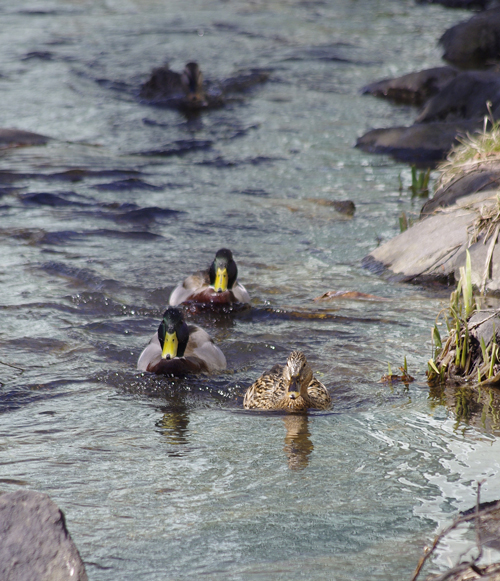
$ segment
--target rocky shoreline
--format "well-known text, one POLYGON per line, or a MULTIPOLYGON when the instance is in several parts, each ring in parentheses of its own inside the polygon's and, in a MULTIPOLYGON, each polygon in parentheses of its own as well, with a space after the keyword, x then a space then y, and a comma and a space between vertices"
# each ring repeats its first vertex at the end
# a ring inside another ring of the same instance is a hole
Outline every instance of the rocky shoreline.
MULTIPOLYGON (((363 259, 363 266, 393 280, 418 283, 441 283, 458 286, 451 296, 449 309, 439 314, 433 331, 434 357, 429 360, 428 378, 431 399, 454 410, 457 420, 484 428, 485 419, 497 414, 500 404, 500 355, 500 309, 487 306, 483 297, 500 295, 500 251, 498 247, 500 228, 500 101, 500 7, 492 7, 447 30, 438 41, 444 48, 443 59, 450 64, 372 83, 362 89, 361 93, 421 108, 412 126, 371 129, 357 140, 356 147, 372 153, 387 154, 398 160, 426 168, 438 168, 441 174, 433 197, 424 204, 418 220, 400 234, 376 248, 363 259), (483 299, 477 304, 472 292, 473 286, 483 299), (442 340, 437 324, 449 330, 442 340)), ((486 567, 478 565, 483 549, 490 542, 498 543, 500 517, 497 509, 485 517, 479 515, 479 483, 476 530, 478 555, 431 579, 462 581, 483 578, 500 580, 500 563, 495 563, 486 567), (487 520, 494 525, 486 542, 478 532, 487 520)), ((450 7, 486 8, 494 3, 442 1, 450 7)), ((445 532, 439 534, 430 551, 425 552, 411 580, 416 580, 427 557, 445 532)))
POLYGON ((367 132, 357 140, 356 147, 368 152, 391 155, 397 160, 416 164, 426 167, 433 167, 446 156, 463 135, 482 129, 485 115, 496 119, 500 117, 500 73, 498 69, 500 58, 500 8, 496 7, 478 13, 468 20, 448 29, 439 40, 444 49, 443 59, 450 65, 410 73, 400 77, 378 81, 365 86, 361 91, 365 94, 398 102, 423 107, 410 127, 375 128, 367 132))

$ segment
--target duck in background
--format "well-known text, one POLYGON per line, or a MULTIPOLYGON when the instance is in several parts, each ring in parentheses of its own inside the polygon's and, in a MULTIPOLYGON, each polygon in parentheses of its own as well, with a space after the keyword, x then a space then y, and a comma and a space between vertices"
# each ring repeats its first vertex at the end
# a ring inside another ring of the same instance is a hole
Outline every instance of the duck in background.
POLYGON ((225 248, 218 250, 210 267, 205 271, 201 271, 189 276, 172 291, 168 302, 172 306, 188 303, 202 303, 216 305, 227 305, 235 303, 250 303, 250 297, 244 286, 237 281, 238 270, 231 251, 225 248))
POLYGON ((194 114, 205 109, 212 109, 224 106, 230 100, 235 100, 237 95, 246 92, 256 85, 266 82, 270 74, 268 70, 254 69, 239 72, 235 77, 231 77, 220 82, 205 82, 199 66, 196 62, 188 62, 181 73, 171 70, 168 64, 153 70, 149 79, 141 86, 139 97, 150 104, 176 108, 188 113, 194 114))
POLYGON ((324 410, 331 408, 331 398, 324 385, 313 376, 313 372, 304 354, 300 351, 293 351, 289 356, 285 366, 277 364, 270 370, 262 375, 246 392, 243 404, 246 409, 280 410, 291 412, 303 412, 310 408, 324 410))
POLYGON ((168 65, 154 69, 149 80, 142 85, 139 96, 153 104, 158 104, 169 105, 175 107, 196 110, 206 108, 208 103, 203 87, 203 76, 198 64, 195 62, 190 62, 186 64, 182 74, 171 70, 168 65))
POLYGON ((207 332, 197 326, 186 324, 181 310, 170 306, 165 312, 157 332, 152 337, 147 347, 142 351, 137 364, 137 369, 141 371, 147 371, 159 374, 181 376, 191 373, 211 372, 224 370, 227 366, 225 357, 221 350, 215 345, 207 332))

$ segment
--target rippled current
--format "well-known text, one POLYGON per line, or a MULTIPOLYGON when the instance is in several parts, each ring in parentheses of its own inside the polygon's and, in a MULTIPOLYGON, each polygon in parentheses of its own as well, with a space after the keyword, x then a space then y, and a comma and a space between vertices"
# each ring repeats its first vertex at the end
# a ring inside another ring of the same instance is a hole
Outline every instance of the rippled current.
MULTIPOLYGON (((385 157, 370 156, 353 148, 356 138, 370 128, 411 123, 416 111, 360 95, 359 88, 371 81, 441 64, 437 37, 468 14, 405 0, 245 1, 187 0, 3 0, 0 9, 0 126, 34 131, 54 138, 46 146, 4 150, 0 159, 0 490, 9 492, 22 487, 47 492, 63 511, 92 581, 160 580, 409 579, 425 544, 458 513, 475 503, 475 482, 485 477, 483 500, 497 499, 500 480, 497 416, 489 403, 467 422, 460 420, 453 395, 429 389, 425 380, 426 363, 431 354, 430 329, 439 310, 446 305, 449 290, 396 283, 361 268, 361 259, 379 243, 397 234, 400 212, 418 213, 422 202, 409 196, 410 169, 385 157), (222 245, 233 249, 242 281, 252 296, 251 309, 224 315, 188 312, 186 317, 207 329, 226 355, 229 370, 219 375, 173 380, 136 372, 137 357, 157 326, 171 290, 185 275, 207 266, 222 245), (152 68, 168 62, 178 71, 190 60, 198 60, 207 80, 220 81, 256 68, 268 70, 270 81, 241 94, 223 107, 190 119, 175 110, 147 105, 137 97, 152 68), (242 393, 262 371, 285 358, 293 348, 303 349, 335 401, 332 412, 293 417, 243 412, 242 393), (415 382, 408 386, 379 384, 389 361, 395 371, 406 355, 415 382), (357 291, 382 297, 385 301, 312 300, 329 290, 357 291), (352 200, 357 207, 353 219, 337 213, 328 200, 352 200)), ((457 533, 446 541, 431 568, 444 568, 468 547, 467 535, 457 533)))

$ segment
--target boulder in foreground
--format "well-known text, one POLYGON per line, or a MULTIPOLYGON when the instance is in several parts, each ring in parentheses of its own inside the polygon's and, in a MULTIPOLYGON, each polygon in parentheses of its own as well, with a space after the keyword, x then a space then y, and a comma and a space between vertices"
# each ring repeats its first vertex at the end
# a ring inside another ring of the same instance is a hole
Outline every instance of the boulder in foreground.
POLYGON ((500 227, 500 208, 496 193, 490 190, 486 190, 460 198, 456 203, 446 208, 438 208, 431 214, 420 220, 408 229, 371 252, 363 261, 364 265, 373 270, 388 270, 396 280, 422 282, 439 281, 451 283, 459 279, 459 270, 465 263, 467 248, 470 253, 472 265, 472 281, 474 285, 491 293, 500 293, 500 250, 497 243, 500 227))
POLYGON ((63 513, 46 494, 25 490, 20 490, 0 495, 0 578, 4 581, 88 581, 84 565, 66 527, 63 513))

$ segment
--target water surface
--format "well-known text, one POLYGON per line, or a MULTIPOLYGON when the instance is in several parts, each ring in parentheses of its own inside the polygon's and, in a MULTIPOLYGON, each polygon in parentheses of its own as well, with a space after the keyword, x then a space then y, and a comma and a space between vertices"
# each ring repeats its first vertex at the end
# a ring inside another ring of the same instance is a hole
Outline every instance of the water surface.
MULTIPOLYGON (((36 131, 54 138, 47 146, 3 151, 0 160, 0 338, 2 349, 0 364, 0 486, 6 492, 22 487, 47 492, 62 508, 91 580, 174 579, 400 579, 410 576, 427 541, 459 511, 475 504, 474 482, 485 477, 483 500, 492 500, 499 483, 497 424, 487 404, 468 425, 455 416, 453 397, 427 387, 424 370, 431 354, 430 329, 450 290, 397 284, 360 268, 360 261, 374 246, 398 233, 400 212, 418 213, 421 202, 410 199, 410 169, 385 157, 372 157, 353 148, 356 138, 371 127, 411 123, 417 112, 358 94, 364 83, 440 64, 436 38, 467 14, 396 0, 313 2, 119 1, 4 1, 0 37, 0 126, 36 131), (224 316, 188 312, 188 318, 206 328, 227 356, 228 370, 220 375, 174 380, 136 373, 136 359, 157 326, 171 290, 187 274, 207 266, 222 245, 233 249, 242 281, 252 296, 251 309, 224 316), (207 79, 221 80, 255 67, 270 70, 270 80, 222 108, 188 119, 177 111, 142 104, 137 93, 153 67, 168 63, 178 71, 191 59, 199 62, 207 79), (243 412, 241 395, 257 376, 296 348, 304 349, 319 378, 330 388, 335 405, 331 413, 312 413, 306 418, 243 412), (406 387, 377 383, 390 362, 394 370, 406 357, 415 382, 406 387), (383 297, 386 301, 313 301, 328 290, 353 290, 383 297), (351 200, 357 205, 353 219, 344 217, 323 201, 351 200)), ((432 565, 441 568, 464 551, 468 541, 457 533, 432 565)))

